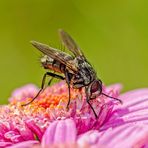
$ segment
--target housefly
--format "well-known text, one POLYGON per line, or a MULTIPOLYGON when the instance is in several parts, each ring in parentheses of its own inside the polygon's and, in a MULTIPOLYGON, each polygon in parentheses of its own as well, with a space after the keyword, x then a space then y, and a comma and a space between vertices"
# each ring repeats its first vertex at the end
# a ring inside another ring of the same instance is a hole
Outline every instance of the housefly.
MULTIPOLYGON (((104 95, 110 98, 116 99, 122 103, 120 99, 112 97, 107 95, 102 92, 102 82, 97 76, 95 71, 84 55, 82 51, 68 33, 64 32, 61 28, 59 32, 60 37, 62 41, 62 42, 66 48, 70 50, 70 52, 74 55, 71 55, 58 49, 49 46, 35 41, 31 41, 32 45, 42 52, 44 55, 41 59, 41 63, 44 68, 50 70, 54 71, 53 72, 49 72, 49 71, 44 74, 40 91, 37 94, 31 101, 26 104, 22 105, 24 106, 29 104, 35 100, 39 95, 43 89, 44 87, 45 81, 47 76, 51 76, 53 78, 62 79, 60 80, 65 80, 68 86, 69 97, 68 99, 67 106, 67 110, 69 107, 71 95, 70 97, 70 88, 72 87, 76 89, 78 89, 85 88, 86 98, 86 100, 93 112, 97 119, 97 115, 90 102, 90 100, 94 99, 100 95, 104 95)), ((52 79, 48 82, 50 83, 52 79)))

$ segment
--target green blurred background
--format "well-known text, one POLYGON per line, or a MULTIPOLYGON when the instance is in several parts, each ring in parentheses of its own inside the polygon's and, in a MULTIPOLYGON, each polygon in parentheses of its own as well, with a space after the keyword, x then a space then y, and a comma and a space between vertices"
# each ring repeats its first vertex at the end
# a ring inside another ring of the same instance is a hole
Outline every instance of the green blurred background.
POLYGON ((126 0, 122 1, 116 0, 110 0, 106 1, 94 0, 89 1, 81 0, 64 0, 60 1, 54 0, 26 0, 22 1, 18 0, 4 0, 6 1, 0 1, 0 70, 0 102, 2 103, 6 102, 12 91, 16 88, 29 83, 33 83, 39 86, 43 75, 45 71, 41 67, 39 61, 40 53, 30 45, 29 40, 35 40, 49 44, 57 48, 61 47, 57 33, 57 28, 62 28, 71 34, 83 50, 85 54, 96 70, 99 76, 106 85, 119 82, 124 85, 124 91, 137 88, 146 87, 148 86, 148 0, 126 0))

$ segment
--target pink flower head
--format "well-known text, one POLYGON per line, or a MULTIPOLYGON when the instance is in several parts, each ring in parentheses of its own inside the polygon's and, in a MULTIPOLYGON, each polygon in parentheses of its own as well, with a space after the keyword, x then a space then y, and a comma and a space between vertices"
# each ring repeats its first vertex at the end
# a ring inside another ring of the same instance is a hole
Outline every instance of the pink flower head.
POLYGON ((71 101, 68 112, 66 108, 68 97, 68 91, 66 83, 62 81, 54 85, 45 89, 39 96, 35 101, 27 106, 22 107, 21 104, 25 104, 33 98, 38 91, 38 89, 33 85, 26 86, 16 91, 12 95, 10 100, 10 104, 1 107, 0 112, 0 146, 22 147, 24 144, 27 147, 39 147, 43 148, 50 147, 103 147, 112 147, 116 148, 121 147, 133 147, 138 148, 148 146, 148 128, 147 124, 148 120, 148 110, 147 112, 148 104, 148 89, 137 90, 129 92, 119 95, 121 87, 122 86, 118 84, 103 88, 103 92, 110 96, 117 97, 123 100, 123 105, 114 100, 101 95, 96 99, 91 101, 90 102, 98 116, 98 118, 96 119, 89 105, 87 104, 84 90, 76 90, 71 88, 71 101))

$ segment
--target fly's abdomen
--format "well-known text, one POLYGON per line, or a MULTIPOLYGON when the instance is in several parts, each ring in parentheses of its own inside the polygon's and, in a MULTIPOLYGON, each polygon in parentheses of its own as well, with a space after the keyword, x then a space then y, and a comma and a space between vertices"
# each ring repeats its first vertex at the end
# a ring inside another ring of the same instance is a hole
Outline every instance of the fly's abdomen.
POLYGON ((59 73, 64 73, 66 66, 58 61, 53 59, 46 55, 42 57, 41 60, 42 65, 45 69, 49 69, 59 73))
POLYGON ((65 71, 66 66, 58 61, 54 60, 52 64, 53 70, 60 73, 60 72, 62 73, 66 72, 65 71))

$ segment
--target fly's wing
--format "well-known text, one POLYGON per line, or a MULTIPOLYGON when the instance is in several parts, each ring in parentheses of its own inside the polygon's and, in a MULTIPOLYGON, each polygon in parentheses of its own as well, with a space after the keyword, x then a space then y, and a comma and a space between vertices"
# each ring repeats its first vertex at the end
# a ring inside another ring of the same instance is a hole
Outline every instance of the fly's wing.
POLYGON ((75 42, 68 33, 67 34, 64 30, 60 29, 59 32, 60 37, 63 43, 76 57, 79 56, 84 57, 82 58, 86 59, 83 53, 80 48, 79 48, 75 42))
POLYGON ((73 57, 68 54, 57 49, 51 47, 45 44, 40 43, 35 41, 31 41, 31 44, 38 49, 43 53, 48 56, 55 60, 60 62, 61 63, 65 65, 70 69, 73 71, 77 71, 77 67, 69 61, 65 59, 73 59, 71 58, 73 57))

